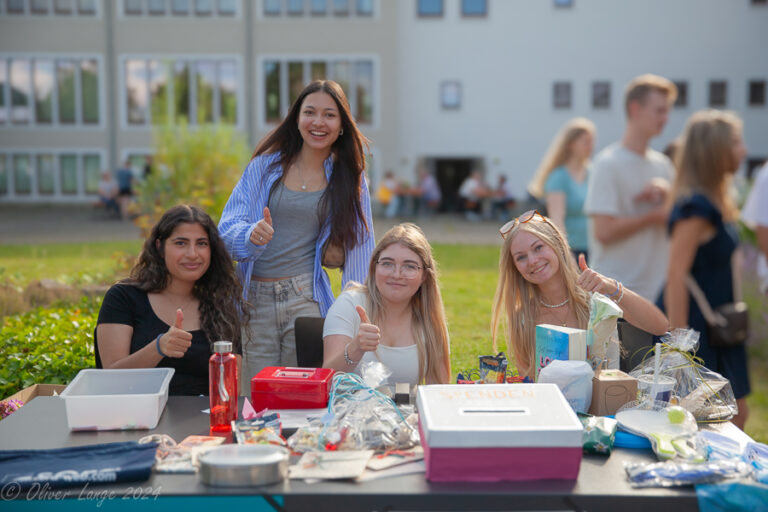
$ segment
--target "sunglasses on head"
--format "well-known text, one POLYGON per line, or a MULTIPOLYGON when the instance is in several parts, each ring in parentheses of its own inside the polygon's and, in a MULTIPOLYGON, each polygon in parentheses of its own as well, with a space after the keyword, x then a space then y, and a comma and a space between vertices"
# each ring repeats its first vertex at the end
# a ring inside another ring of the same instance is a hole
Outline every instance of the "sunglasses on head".
POLYGON ((549 223, 548 219, 544 216, 540 214, 537 210, 530 210, 523 213, 517 217, 504 224, 499 230, 501 236, 504 240, 511 230, 515 228, 518 224, 522 224, 532 221, 537 215, 543 222, 549 223))

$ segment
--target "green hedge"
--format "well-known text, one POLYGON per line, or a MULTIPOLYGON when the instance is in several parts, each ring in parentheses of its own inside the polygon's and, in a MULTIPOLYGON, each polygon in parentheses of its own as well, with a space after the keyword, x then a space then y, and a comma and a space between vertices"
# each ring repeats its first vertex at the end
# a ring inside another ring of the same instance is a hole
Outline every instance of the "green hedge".
POLYGON ((94 367, 93 333, 102 299, 85 297, 77 304, 59 304, 45 308, 41 307, 23 314, 5 317, 0 331, 0 400, 24 388, 36 383, 67 384, 81 369, 94 367))

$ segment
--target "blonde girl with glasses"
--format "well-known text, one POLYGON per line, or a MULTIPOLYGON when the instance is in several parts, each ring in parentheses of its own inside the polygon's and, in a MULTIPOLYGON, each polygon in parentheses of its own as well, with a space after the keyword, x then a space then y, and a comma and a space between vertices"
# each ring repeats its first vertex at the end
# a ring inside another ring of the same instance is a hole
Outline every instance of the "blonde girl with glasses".
POLYGON ((443 305, 438 283, 436 266, 429 243, 420 228, 410 222, 393 226, 383 237, 373 251, 365 285, 351 285, 341 294, 330 308, 324 324, 324 367, 344 371, 359 371, 361 363, 380 361, 392 372, 388 383, 431 384, 449 382, 451 374, 449 351, 449 341, 443 305))
POLYGON ((624 310, 624 318, 630 323, 655 335, 664 334, 668 328, 668 321, 662 312, 650 302, 626 288, 618 281, 604 276, 587 267, 584 257, 580 254, 578 266, 571 256, 570 246, 560 230, 547 218, 531 210, 504 225, 499 231, 504 241, 500 252, 499 277, 492 312, 491 328, 494 353, 497 349, 496 335, 502 316, 506 322, 506 344, 512 349, 519 375, 534 379, 535 329, 536 324, 550 324, 585 329, 589 320, 589 292, 598 292, 611 298, 624 310))

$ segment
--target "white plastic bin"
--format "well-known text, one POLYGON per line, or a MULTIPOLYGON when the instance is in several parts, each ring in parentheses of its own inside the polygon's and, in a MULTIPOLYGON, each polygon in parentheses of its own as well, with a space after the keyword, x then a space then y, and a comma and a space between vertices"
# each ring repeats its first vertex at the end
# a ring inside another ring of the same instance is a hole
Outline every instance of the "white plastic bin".
POLYGON ((147 369, 91 369, 81 370, 78 374, 60 395, 65 402, 67 419, 70 430, 120 430, 151 429, 156 427, 167 401, 169 384, 174 372, 174 368, 149 368, 147 369))

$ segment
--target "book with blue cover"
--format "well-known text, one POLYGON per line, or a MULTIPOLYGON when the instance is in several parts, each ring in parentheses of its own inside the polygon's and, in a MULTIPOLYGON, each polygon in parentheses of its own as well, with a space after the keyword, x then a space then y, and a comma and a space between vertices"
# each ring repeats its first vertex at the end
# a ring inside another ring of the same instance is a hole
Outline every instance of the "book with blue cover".
POLYGON ((547 324, 541 324, 536 326, 535 363, 536 367, 535 380, 538 381, 539 374, 542 368, 546 366, 553 360, 587 360, 587 330, 547 324))

